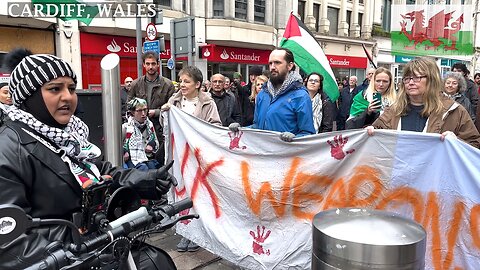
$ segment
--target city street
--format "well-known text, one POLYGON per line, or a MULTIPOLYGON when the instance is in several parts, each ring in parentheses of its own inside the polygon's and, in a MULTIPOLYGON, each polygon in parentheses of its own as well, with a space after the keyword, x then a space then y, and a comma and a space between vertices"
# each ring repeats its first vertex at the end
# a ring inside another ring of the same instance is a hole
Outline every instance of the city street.
POLYGON ((241 269, 202 248, 196 252, 185 252, 181 253, 176 251, 176 244, 181 240, 181 235, 176 235, 174 229, 169 229, 163 233, 154 235, 149 238, 147 242, 164 250, 171 256, 175 263, 178 270, 193 270, 191 269, 200 270, 220 270, 241 269))

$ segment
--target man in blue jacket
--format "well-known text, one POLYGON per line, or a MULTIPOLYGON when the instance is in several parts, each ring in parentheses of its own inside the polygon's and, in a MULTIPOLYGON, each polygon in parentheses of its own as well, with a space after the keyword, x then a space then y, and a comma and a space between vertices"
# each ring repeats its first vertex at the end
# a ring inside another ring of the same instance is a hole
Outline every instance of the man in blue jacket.
MULTIPOLYGON (((277 131, 282 132, 280 139, 288 142, 292 141, 295 136, 303 136, 315 133, 313 122, 312 109, 312 103, 308 93, 302 82, 301 76, 295 72, 294 56, 292 52, 285 48, 279 48, 272 51, 269 57, 269 69, 271 74, 270 79, 263 87, 257 96, 255 106, 254 121, 250 128, 277 131)), ((239 123, 233 123, 229 125, 230 130, 237 132, 239 127, 239 123)))

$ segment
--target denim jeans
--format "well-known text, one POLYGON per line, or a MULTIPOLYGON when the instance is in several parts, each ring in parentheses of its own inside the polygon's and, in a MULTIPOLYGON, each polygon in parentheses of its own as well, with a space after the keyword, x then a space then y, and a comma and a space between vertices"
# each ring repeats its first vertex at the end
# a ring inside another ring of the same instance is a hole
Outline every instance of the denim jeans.
POLYGON ((138 165, 134 166, 131 160, 129 160, 124 164, 124 168, 135 168, 139 170, 145 171, 151 169, 157 169, 159 166, 159 162, 156 160, 150 160, 136 164, 138 165))

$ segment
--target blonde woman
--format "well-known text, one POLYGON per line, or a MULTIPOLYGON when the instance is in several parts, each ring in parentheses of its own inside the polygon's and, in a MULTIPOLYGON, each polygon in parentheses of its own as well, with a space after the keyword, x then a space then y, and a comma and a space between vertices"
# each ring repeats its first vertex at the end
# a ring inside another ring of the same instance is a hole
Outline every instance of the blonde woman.
POLYGON ((346 123, 346 129, 362 128, 373 123, 383 112, 385 108, 391 105, 395 102, 397 95, 394 86, 393 77, 390 71, 385 68, 381 67, 376 69, 368 87, 364 91, 357 94, 354 98, 350 111, 350 116, 346 123))
POLYGON ((255 100, 263 85, 264 84, 268 81, 267 77, 263 75, 259 75, 261 76, 257 76, 253 83, 252 88, 251 94, 249 98, 247 106, 245 106, 244 117, 244 122, 247 126, 253 124, 254 115, 255 107, 255 100))
POLYGON ((441 134, 440 139, 442 140, 448 135, 457 137, 478 149, 480 146, 480 135, 475 126, 470 116, 464 107, 454 101, 443 96, 441 93, 444 87, 437 64, 431 59, 427 57, 421 57, 412 60, 404 66, 404 76, 399 91, 397 99, 373 124, 372 126, 367 128, 369 135, 373 135, 374 128, 381 129, 391 129, 433 133, 437 133, 441 134))

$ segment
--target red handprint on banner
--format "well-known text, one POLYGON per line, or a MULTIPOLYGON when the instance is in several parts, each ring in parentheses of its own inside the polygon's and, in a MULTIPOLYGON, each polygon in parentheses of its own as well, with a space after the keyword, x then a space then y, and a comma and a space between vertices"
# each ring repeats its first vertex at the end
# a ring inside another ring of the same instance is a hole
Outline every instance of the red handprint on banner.
POLYGON ((254 240, 252 246, 254 254, 255 253, 261 255, 263 254, 270 255, 270 251, 269 249, 265 250, 264 249, 262 245, 264 242, 269 236, 271 232, 271 230, 267 230, 265 233, 265 226, 262 226, 262 230, 260 230, 260 225, 257 225, 257 235, 255 235, 254 231, 250 231, 250 235, 252 236, 254 240))
POLYGON ((345 152, 344 153, 343 148, 348 141, 348 137, 343 138, 341 134, 340 135, 334 136, 334 141, 327 140, 327 142, 331 147, 331 148, 330 152, 332 157, 338 160, 340 160, 344 158, 347 154, 352 154, 355 150, 356 149, 352 149, 345 152))
POLYGON ((232 150, 236 148, 242 149, 246 149, 246 146, 244 145, 240 147, 239 144, 241 138, 243 134, 242 130, 237 132, 228 132, 230 139, 230 144, 229 149, 232 150))

